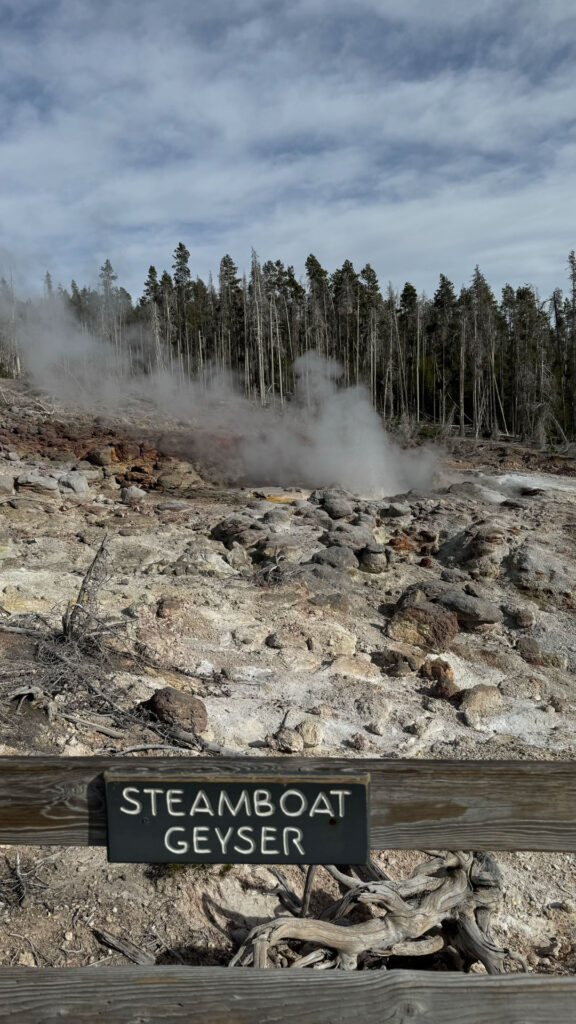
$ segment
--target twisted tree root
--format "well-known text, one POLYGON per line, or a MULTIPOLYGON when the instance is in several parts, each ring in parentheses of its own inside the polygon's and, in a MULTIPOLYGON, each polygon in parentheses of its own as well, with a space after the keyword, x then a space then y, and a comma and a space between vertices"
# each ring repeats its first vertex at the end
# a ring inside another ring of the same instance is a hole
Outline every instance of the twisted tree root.
MULTIPOLYGON (((267 967, 269 950, 283 940, 298 940, 324 947, 300 958, 294 966, 338 967, 347 970, 357 969, 359 958, 368 954, 377 957, 427 955, 447 948, 465 969, 478 960, 490 974, 504 973, 506 958, 518 962, 525 969, 521 958, 495 945, 489 934, 490 917, 501 896, 501 881, 498 867, 492 855, 458 852, 437 856, 418 866, 409 879, 394 881, 383 878, 377 881, 361 882, 333 866, 326 868, 348 891, 325 912, 320 920, 299 916, 306 911, 312 874, 309 874, 303 902, 288 888, 280 872, 275 874, 285 892, 284 904, 294 916, 281 916, 254 928, 229 965, 267 967), (383 909, 384 914, 359 923, 342 921, 358 904, 383 909), (337 957, 326 964, 327 950, 335 951, 337 957)), ((377 873, 371 869, 368 874, 373 877, 377 873)))

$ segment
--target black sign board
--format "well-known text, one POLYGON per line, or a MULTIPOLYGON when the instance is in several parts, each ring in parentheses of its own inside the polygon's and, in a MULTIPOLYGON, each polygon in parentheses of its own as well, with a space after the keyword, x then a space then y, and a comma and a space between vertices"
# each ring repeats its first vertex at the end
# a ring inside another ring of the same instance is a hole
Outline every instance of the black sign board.
POLYGON ((131 863, 258 863, 287 864, 366 863, 368 856, 368 776, 327 775, 312 773, 300 776, 193 776, 155 777, 151 774, 121 773, 113 770, 105 773, 109 861, 131 863))

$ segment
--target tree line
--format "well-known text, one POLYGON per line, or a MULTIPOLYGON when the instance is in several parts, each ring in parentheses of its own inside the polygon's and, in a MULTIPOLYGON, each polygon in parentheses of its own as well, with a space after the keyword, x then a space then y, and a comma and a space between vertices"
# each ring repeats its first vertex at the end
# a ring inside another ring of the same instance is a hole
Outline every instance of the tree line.
MULTIPOLYGON (((217 281, 191 276, 189 251, 181 241, 174 250, 171 272, 150 266, 140 299, 135 302, 121 285, 109 259, 101 266, 98 288, 54 286, 48 272, 44 282, 44 302, 62 301, 81 330, 112 344, 127 372, 169 371, 181 378, 207 379, 215 370, 232 371, 249 398, 265 404, 288 401, 293 390, 292 363, 304 351, 314 350, 342 364, 344 385, 366 385, 374 405, 389 424, 413 420, 425 432, 439 427, 478 437, 512 435, 539 442, 576 439, 576 255, 569 253, 566 291, 558 286, 550 297, 540 298, 533 286, 504 286, 499 300, 477 265, 470 282, 457 293, 452 282, 442 273, 432 299, 422 294, 408 281, 401 291, 381 288, 375 271, 368 263, 358 272, 349 260, 330 274, 313 254, 306 259, 304 284, 281 260, 262 262, 253 250, 249 274, 241 276, 230 254, 221 259, 217 281)), ((5 373, 19 372, 18 352, 12 341, 14 324, 27 305, 16 300, 8 282, 0 278, 0 365, 5 373)))

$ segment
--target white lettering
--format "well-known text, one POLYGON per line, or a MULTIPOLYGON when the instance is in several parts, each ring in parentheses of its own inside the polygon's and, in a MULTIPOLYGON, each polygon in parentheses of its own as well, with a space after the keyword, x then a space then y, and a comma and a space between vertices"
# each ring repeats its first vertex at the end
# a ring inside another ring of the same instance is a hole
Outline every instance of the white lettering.
POLYGON ((134 805, 134 809, 130 809, 121 805, 120 810, 123 813, 131 815, 139 814, 142 810, 142 805, 140 801, 133 798, 128 794, 138 794, 139 792, 138 788, 134 787, 128 787, 122 790, 122 799, 125 800, 129 803, 134 805))
POLYGON ((253 830, 252 826, 243 826, 238 829, 238 838, 249 844, 248 848, 242 848, 237 845, 234 846, 234 851, 242 855, 248 855, 254 853, 255 849, 255 844, 252 838, 253 830))
POLYGON ((214 812, 211 804, 206 794, 203 790, 199 790, 196 795, 189 813, 191 817, 198 813, 207 813, 212 816, 214 816, 214 812))
POLYGON ((238 814, 243 804, 246 815, 250 815, 250 806, 248 794, 246 790, 242 790, 241 794, 236 805, 233 805, 225 790, 220 792, 218 804, 218 817, 227 812, 234 816, 238 814))
POLYGON ((274 812, 274 806, 271 802, 271 796, 270 791, 258 789, 254 793, 254 813, 258 816, 271 816, 274 812))
POLYGON ((142 790, 142 792, 150 795, 150 801, 152 817, 157 815, 157 806, 156 795, 165 793, 163 789, 151 788, 146 788, 142 790))
POLYGON ((192 835, 193 849, 195 853, 206 854, 210 854, 211 852, 210 848, 202 846, 199 844, 208 842, 208 837, 204 834, 209 832, 209 826, 195 826, 192 831, 192 835))
POLYGON ((167 811, 170 816, 184 816, 185 814, 184 810, 179 811, 174 808, 175 803, 181 804, 184 790, 178 789, 169 789, 166 794, 167 811))
POLYGON ((289 847, 290 845, 289 836, 292 835, 292 843, 303 857, 304 855, 304 849, 302 845, 303 833, 301 829, 294 827, 287 827, 283 829, 283 849, 285 857, 289 855, 289 847))
POLYGON ((279 850, 275 849, 270 849, 267 844, 276 840, 277 831, 276 827, 267 827, 263 826, 261 832, 261 853, 264 855, 275 855, 279 854, 279 850))
POLYGON ((189 848, 189 844, 186 840, 179 839, 176 845, 171 845, 172 841, 172 835, 175 833, 181 833, 186 830, 182 827, 178 827, 174 826, 167 830, 164 839, 164 845, 169 852, 177 854, 183 854, 188 852, 189 848))
POLYGON ((319 814, 326 814, 334 818, 334 811, 332 806, 325 793, 321 791, 317 796, 310 810, 310 817, 319 814))
POLYGON ((227 846, 230 839, 234 831, 233 827, 229 828, 224 837, 218 827, 216 827, 215 831, 221 847, 222 853, 226 854, 227 850, 227 846))
POLYGON ((340 817, 344 817, 345 813, 344 807, 345 797, 351 795, 351 791, 343 790, 330 790, 330 795, 338 797, 338 812, 340 817))
POLYGON ((291 789, 284 792, 280 798, 279 804, 282 811, 286 816, 293 817, 300 816, 306 811, 308 804, 307 800, 303 793, 295 789, 291 789), (290 811, 286 805, 286 801, 291 797, 295 797, 300 801, 300 805, 297 809, 290 811))

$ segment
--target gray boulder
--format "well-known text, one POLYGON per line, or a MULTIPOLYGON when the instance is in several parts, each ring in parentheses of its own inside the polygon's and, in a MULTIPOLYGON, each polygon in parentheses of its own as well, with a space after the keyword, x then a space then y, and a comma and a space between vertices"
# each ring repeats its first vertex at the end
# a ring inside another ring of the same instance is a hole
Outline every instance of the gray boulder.
POLYGON ((59 478, 59 486, 61 490, 68 490, 80 495, 83 495, 89 492, 89 485, 85 475, 81 472, 77 471, 72 471, 59 478))
POLYGON ((50 491, 53 495, 58 492, 58 481, 53 477, 43 476, 37 471, 32 470, 19 475, 16 480, 16 484, 19 491, 25 491, 47 495, 50 491))

